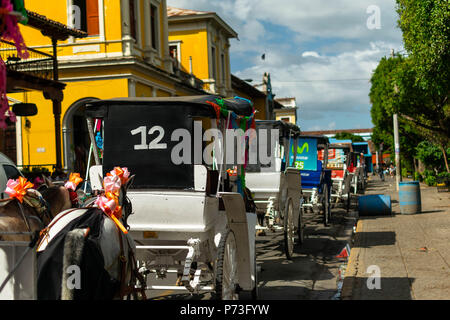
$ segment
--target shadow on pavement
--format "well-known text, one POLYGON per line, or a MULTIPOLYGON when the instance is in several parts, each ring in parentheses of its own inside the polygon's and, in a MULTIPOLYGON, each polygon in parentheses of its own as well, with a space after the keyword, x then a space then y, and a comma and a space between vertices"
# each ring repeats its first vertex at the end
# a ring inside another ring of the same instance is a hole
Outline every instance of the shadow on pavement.
POLYGON ((331 289, 319 290, 317 289, 311 290, 305 287, 295 286, 297 287, 285 285, 287 286, 275 286, 265 287, 264 290, 261 287, 259 290, 259 299, 262 300, 330 300, 336 293, 336 289, 332 290, 331 289), (286 294, 287 291, 290 294, 286 294))
POLYGON ((355 247, 366 248, 377 246, 383 246, 394 245, 396 242, 396 236, 395 232, 389 231, 384 232, 359 232, 357 237, 360 237, 360 241, 355 241, 355 247))

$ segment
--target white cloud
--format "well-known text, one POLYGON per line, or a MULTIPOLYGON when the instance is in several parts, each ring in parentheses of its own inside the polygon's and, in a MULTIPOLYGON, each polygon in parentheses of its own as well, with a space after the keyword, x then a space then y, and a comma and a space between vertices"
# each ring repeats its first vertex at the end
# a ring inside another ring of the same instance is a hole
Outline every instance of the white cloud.
POLYGON ((328 127, 341 128, 352 118, 365 119, 363 125, 353 120, 353 127, 370 125, 369 80, 372 72, 376 67, 380 58, 389 54, 391 47, 397 51, 402 49, 401 33, 397 26, 397 14, 395 10, 395 0, 340 0, 336 1, 322 0, 284 0, 280 1, 266 0, 226 0, 218 1, 196 0, 168 0, 168 4, 177 7, 215 12, 234 29, 238 32, 240 41, 232 40, 230 49, 233 74, 245 79, 252 78, 255 84, 261 82, 264 72, 270 72, 274 91, 277 97, 294 96, 300 108, 299 113, 300 122, 306 127, 319 126, 322 130, 328 127), (381 29, 370 30, 366 25, 370 15, 366 11, 371 4, 380 7, 381 29), (355 79, 351 81, 321 81, 324 80, 344 80, 355 79), (266 53, 266 60, 261 59, 262 53, 266 53))
POLYGON ((320 56, 317 52, 311 51, 307 51, 303 53, 302 56, 303 57, 311 57, 320 58, 320 56))

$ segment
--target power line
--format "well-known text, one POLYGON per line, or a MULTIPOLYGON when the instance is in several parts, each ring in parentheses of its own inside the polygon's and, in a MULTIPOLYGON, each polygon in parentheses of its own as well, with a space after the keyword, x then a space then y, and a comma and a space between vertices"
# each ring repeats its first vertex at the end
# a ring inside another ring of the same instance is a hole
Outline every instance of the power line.
POLYGON ((336 82, 355 81, 370 81, 370 79, 323 79, 321 80, 305 80, 287 81, 279 81, 273 80, 274 82, 283 83, 288 83, 307 82, 336 82))

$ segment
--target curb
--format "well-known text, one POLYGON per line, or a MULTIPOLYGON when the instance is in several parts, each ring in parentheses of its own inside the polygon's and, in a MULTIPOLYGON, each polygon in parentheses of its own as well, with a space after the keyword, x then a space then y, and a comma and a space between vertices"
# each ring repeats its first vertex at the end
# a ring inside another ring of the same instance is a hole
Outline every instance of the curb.
POLYGON ((359 257, 361 249, 361 231, 363 227, 363 220, 359 220, 357 224, 355 237, 354 240, 354 244, 351 250, 350 256, 348 261, 348 265, 345 272, 344 281, 342 287, 341 300, 353 300, 353 291, 355 287, 356 279, 358 271, 359 257))

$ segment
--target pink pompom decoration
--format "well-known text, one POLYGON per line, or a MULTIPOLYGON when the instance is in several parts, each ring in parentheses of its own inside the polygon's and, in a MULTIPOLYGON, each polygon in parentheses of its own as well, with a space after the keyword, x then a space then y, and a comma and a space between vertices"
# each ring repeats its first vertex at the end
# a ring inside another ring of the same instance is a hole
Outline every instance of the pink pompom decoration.
POLYGON ((103 182, 104 184, 104 188, 106 193, 113 193, 113 194, 119 191, 121 186, 121 181, 119 177, 120 176, 108 176, 106 177, 105 177, 103 182))
MULTIPOLYGON (((16 17, 11 15, 3 15, 2 19, 4 19, 4 23, 5 25, 2 36, 6 40, 11 40, 15 43, 17 50, 18 57, 26 60, 29 56, 25 43, 20 31, 16 17)), ((10 0, 2 0, 1 4, 2 8, 3 8, 9 11, 14 11, 13 6, 10 0)))

